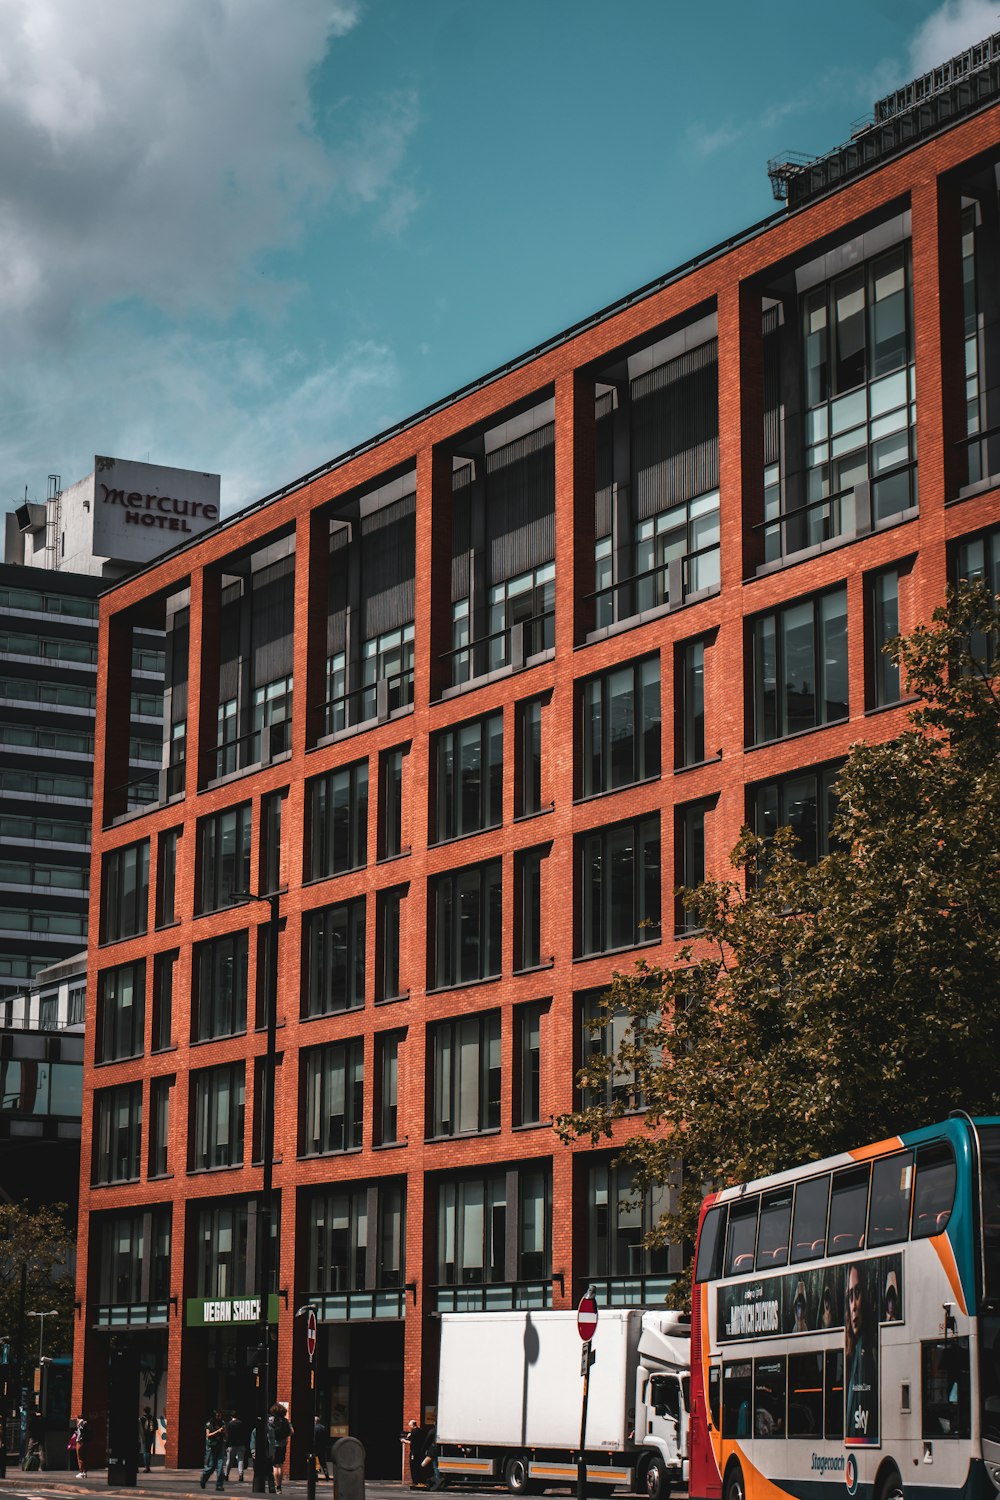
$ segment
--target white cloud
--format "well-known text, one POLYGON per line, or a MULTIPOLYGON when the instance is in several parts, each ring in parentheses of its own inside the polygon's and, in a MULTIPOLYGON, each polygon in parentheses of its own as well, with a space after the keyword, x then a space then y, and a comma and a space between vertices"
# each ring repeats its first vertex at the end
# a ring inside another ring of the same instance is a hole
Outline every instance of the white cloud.
POLYGON ((1000 30, 1000 7, 995 0, 945 0, 944 4, 927 18, 910 43, 910 55, 913 77, 919 76, 951 58, 975 43, 1000 30))
POLYGON ((332 42, 357 24, 356 0, 173 0, 164 5, 118 0, 83 6, 67 0, 5 0, 0 9, 0 314, 31 332, 58 341, 83 311, 133 301, 175 317, 197 312, 221 319, 240 306, 280 307, 283 291, 259 274, 262 254, 295 242, 311 209, 334 195, 348 206, 391 200, 408 141, 418 121, 417 100, 410 93, 392 97, 367 113, 354 137, 331 148, 317 129, 309 83, 332 42))

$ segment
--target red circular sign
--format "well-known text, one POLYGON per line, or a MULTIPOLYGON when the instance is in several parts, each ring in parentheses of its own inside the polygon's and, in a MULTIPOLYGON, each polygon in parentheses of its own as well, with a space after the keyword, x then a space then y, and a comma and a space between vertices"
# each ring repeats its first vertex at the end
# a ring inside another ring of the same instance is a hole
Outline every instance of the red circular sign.
POLYGON ((595 1300, 588 1291, 580 1300, 577 1311, 577 1327, 581 1338, 585 1343, 592 1339, 596 1331, 598 1320, 598 1308, 595 1300))
POLYGON ((306 1336, 307 1350, 310 1361, 314 1358, 317 1342, 317 1321, 316 1314, 314 1309, 310 1309, 307 1317, 306 1332, 306 1336))

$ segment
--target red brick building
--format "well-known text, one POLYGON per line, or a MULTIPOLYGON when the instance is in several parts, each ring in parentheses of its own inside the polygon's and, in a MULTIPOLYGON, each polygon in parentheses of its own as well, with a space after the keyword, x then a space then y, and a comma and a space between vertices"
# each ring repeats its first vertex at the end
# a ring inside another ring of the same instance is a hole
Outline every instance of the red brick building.
POLYGON ((931 614, 951 572, 987 574, 999 588, 1000 86, 996 39, 879 105, 879 124, 820 162, 775 170, 790 199, 786 210, 246 511, 118 587, 102 601, 74 1403, 100 1423, 111 1341, 138 1354, 152 1403, 166 1416, 169 1464, 197 1463, 204 1412, 216 1402, 253 1413, 253 1297, 257 1290, 269 905, 239 895, 280 893, 275 1128, 277 1389, 305 1437, 307 1372, 297 1307, 319 1308, 318 1390, 323 1420, 366 1441, 372 1473, 398 1472, 398 1428, 434 1400, 437 1312, 476 1307, 569 1306, 592 1280, 602 1302, 656 1302, 683 1261, 683 1246, 650 1253, 640 1239, 672 1188, 630 1213, 612 1153, 559 1145, 550 1121, 579 1102, 574 1075, 592 1041, 584 1020, 615 968, 670 955, 683 917, 672 891, 726 865, 741 827, 792 823, 809 855, 823 852, 835 771, 854 740, 896 735, 904 721, 900 681, 878 648, 931 614), (133 631, 165 631, 167 670, 158 801, 134 811, 128 764, 133 631))

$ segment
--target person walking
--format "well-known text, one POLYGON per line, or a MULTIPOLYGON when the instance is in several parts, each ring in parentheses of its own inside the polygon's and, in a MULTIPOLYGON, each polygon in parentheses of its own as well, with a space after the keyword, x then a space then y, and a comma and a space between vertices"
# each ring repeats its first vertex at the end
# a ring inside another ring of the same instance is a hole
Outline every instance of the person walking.
POLYGON ((247 1451, 246 1440, 246 1428, 244 1423, 234 1410, 227 1424, 226 1434, 227 1442, 226 1479, 230 1477, 234 1463, 237 1467, 238 1481, 243 1482, 247 1451))
POLYGON ((286 1408, 280 1403, 276 1403, 271 1409, 269 1421, 269 1441, 272 1448, 272 1465, 275 1490, 279 1494, 282 1490, 283 1472, 286 1459, 288 1441, 294 1430, 287 1416, 286 1408))
POLYGON ((144 1409, 139 1419, 139 1429, 140 1453, 145 1474, 151 1473, 151 1458, 155 1450, 156 1428, 156 1421, 148 1404, 144 1409))
POLYGON ((224 1488, 224 1474, 226 1451, 226 1422, 221 1412, 215 1409, 205 1425, 205 1453, 204 1466, 200 1479, 201 1488, 206 1488, 210 1476, 214 1471, 216 1475, 216 1489, 220 1491, 224 1488))
POLYGON ((77 1471, 77 1478, 87 1478, 86 1460, 85 1453, 87 1438, 87 1421, 81 1413, 76 1419, 74 1431, 72 1436, 75 1440, 71 1451, 75 1459, 77 1471))
POLYGON ((330 1478, 328 1469, 329 1447, 329 1432, 318 1416, 314 1419, 313 1432, 313 1455, 316 1466, 326 1480, 330 1478))
POLYGON ((265 1428, 264 1438, 261 1440, 264 1445, 262 1453, 258 1452, 258 1423, 252 1428, 250 1435, 249 1450, 251 1461, 256 1472, 263 1454, 267 1455, 267 1468, 266 1487, 267 1493, 274 1494, 274 1484, 272 1454, 273 1435, 271 1426, 269 1421, 265 1428))

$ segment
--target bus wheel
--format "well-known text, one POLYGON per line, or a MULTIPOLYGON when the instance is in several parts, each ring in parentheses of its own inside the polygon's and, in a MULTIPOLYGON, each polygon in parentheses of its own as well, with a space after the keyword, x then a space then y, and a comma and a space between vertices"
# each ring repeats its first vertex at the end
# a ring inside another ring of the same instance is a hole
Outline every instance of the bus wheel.
MULTIPOLYGON (((740 1465, 735 1462, 730 1468, 727 1474, 724 1492, 724 1500, 746 1500, 745 1484, 740 1465)), ((885 1497, 880 1497, 880 1500, 885 1500, 885 1497)))
POLYGON ((528 1460, 522 1455, 514 1454, 507 1459, 504 1468, 504 1480, 509 1493, 516 1496, 523 1496, 541 1492, 538 1488, 529 1478, 528 1460))
POLYGON ((649 1500, 668 1500, 670 1492, 670 1486, 665 1466, 662 1460, 658 1455, 654 1455, 649 1460, 645 1468, 641 1490, 649 1500))
POLYGON ((895 1466, 889 1465, 881 1481, 878 1492, 878 1500, 905 1500, 901 1478, 895 1466))

